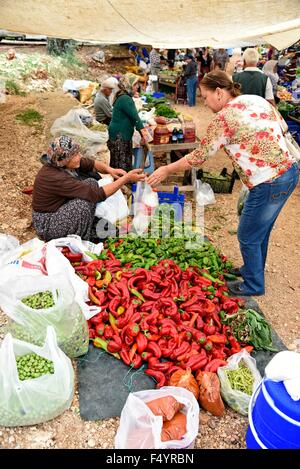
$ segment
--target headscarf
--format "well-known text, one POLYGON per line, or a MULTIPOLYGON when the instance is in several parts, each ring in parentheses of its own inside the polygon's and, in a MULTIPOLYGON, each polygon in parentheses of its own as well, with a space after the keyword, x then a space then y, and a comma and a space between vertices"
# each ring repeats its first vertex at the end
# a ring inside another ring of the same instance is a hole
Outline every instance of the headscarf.
POLYGON ((118 86, 119 86, 120 92, 118 95, 126 93, 132 96, 133 93, 132 88, 139 80, 139 76, 136 75, 132 73, 127 73, 122 77, 120 78, 118 86))
POLYGON ((50 145, 47 151, 47 162, 53 166, 58 167, 63 167, 78 153, 80 149, 80 145, 69 136, 64 135, 55 139, 50 145))
POLYGON ((268 73, 275 74, 274 69, 278 62, 277 60, 270 60, 266 62, 262 69, 263 73, 268 74, 268 73))

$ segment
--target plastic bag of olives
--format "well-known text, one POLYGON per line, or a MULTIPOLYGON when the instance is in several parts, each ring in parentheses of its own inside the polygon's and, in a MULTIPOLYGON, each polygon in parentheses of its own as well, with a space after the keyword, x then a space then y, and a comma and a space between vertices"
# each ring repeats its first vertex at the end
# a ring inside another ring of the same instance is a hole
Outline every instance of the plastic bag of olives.
POLYGON ((72 285, 64 275, 58 275, 33 277, 26 275, 16 277, 13 285, 9 282, 0 286, 0 306, 9 318, 6 332, 10 332, 15 338, 40 346, 45 342, 47 326, 53 326, 55 330, 59 347, 72 359, 88 352, 89 339, 87 323, 80 307, 75 300, 75 294, 72 285))
POLYGON ((70 359, 59 349, 54 328, 48 327, 44 345, 40 347, 13 338, 11 334, 6 335, 1 345, 0 352, 0 426, 16 426, 33 425, 53 419, 70 407, 74 392, 74 373, 70 359))

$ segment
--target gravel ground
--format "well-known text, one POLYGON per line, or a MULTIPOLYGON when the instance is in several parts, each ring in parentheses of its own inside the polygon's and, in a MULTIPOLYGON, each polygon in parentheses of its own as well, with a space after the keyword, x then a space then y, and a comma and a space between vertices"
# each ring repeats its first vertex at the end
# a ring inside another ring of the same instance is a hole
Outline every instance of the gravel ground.
MULTIPOLYGON (((55 118, 63 114, 77 103, 70 96, 59 93, 47 93, 43 95, 24 97, 9 97, 6 104, 1 106, 2 117, 0 124, 0 151, 1 155, 0 184, 2 199, 0 210, 0 232, 14 235, 22 242, 35 237, 31 224, 30 197, 21 193, 21 189, 32 184, 36 173, 40 166, 39 158, 44 150, 49 135, 48 130, 55 118), (44 129, 40 131, 15 123, 15 115, 29 105, 33 106, 45 116, 44 129)), ((298 261, 300 250, 299 231, 300 207, 300 192, 299 185, 282 212, 272 233, 266 274, 267 286, 266 295, 257 299, 267 318, 290 349, 296 349, 300 336, 299 312, 300 296, 300 281, 298 261)), ((78 396, 76 391, 71 408, 56 419, 37 426, 10 428, 0 428, 0 448, 113 448, 115 435, 119 422, 118 417, 101 421, 87 422, 80 419, 78 396)), ((236 203, 240 187, 239 180, 235 185, 233 193, 216 195, 217 203, 205 210, 205 232, 237 266, 241 261, 236 235, 237 224, 236 203)), ((196 448, 245 448, 245 435, 248 419, 227 408, 223 418, 217 418, 201 410, 198 436, 196 440, 196 448)), ((212 114, 199 103, 198 108, 177 107, 194 116, 199 131, 204 130, 212 114)), ((231 171, 230 162, 222 152, 205 165, 205 169, 220 170, 225 166, 231 171)), ((6 320, 4 314, 0 312, 0 338, 6 320)))

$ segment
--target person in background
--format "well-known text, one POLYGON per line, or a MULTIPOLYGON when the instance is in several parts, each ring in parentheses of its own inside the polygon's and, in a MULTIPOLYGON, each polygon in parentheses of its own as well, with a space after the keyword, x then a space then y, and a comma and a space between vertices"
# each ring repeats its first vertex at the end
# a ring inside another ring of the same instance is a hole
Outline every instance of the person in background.
POLYGON ((249 191, 240 219, 238 230, 238 238, 244 263, 243 267, 236 273, 243 278, 243 282, 230 284, 229 289, 232 295, 242 296, 263 295, 265 291, 264 271, 270 235, 275 222, 280 212, 295 188, 299 178, 298 164, 288 150, 281 128, 283 121, 273 106, 262 97, 253 95, 240 95, 240 85, 233 82, 224 71, 214 71, 207 74, 201 82, 201 93, 207 105, 215 114, 204 135, 200 142, 200 147, 174 163, 160 167, 146 179, 151 186, 159 185, 170 174, 187 170, 193 167, 200 167, 208 158, 213 156, 223 147, 230 158, 243 183, 248 187, 249 191))
POLYGON ((198 79, 197 76, 197 63, 196 63, 192 54, 189 54, 184 57, 187 63, 187 64, 184 71, 184 76, 186 79, 187 91, 188 103, 190 107, 192 107, 196 105, 196 95, 198 79))
POLYGON ((109 98, 112 93, 113 89, 115 88, 115 84, 109 79, 102 81, 100 89, 97 93, 94 102, 94 106, 96 118, 97 121, 104 124, 109 125, 111 120, 112 112, 112 107, 109 101, 109 98))
POLYGON ((173 68, 174 66, 176 53, 176 49, 168 49, 167 54, 167 59, 169 68, 173 68))
POLYGON ((242 55, 241 48, 234 48, 233 51, 232 55, 227 63, 225 70, 227 74, 231 76, 235 73, 239 73, 243 71, 243 66, 244 64, 242 55))
POLYGON ((121 168, 126 171, 130 171, 132 168, 132 138, 135 128, 140 132, 143 138, 144 126, 139 116, 132 98, 137 91, 139 86, 139 76, 131 73, 126 73, 119 81, 119 87, 113 107, 112 118, 109 127, 109 136, 108 147, 110 151, 110 165, 114 168, 121 168))
POLYGON ((209 72, 211 67, 212 58, 209 52, 209 48, 203 48, 202 50, 200 49, 196 57, 198 64, 198 73, 199 83, 201 80, 205 75, 205 74, 209 72))
POLYGON ((272 84, 270 78, 265 75, 257 66, 259 59, 259 54, 257 50, 253 48, 248 48, 243 52, 244 67, 244 71, 240 73, 235 73, 232 78, 234 82, 240 83, 241 87, 242 94, 251 95, 255 95, 260 96, 264 98, 272 104, 275 105, 272 84))
POLYGON ((276 103, 279 102, 279 98, 277 98, 277 94, 279 77, 277 71, 277 67, 278 61, 276 60, 268 60, 263 67, 262 71, 270 80, 272 84, 273 93, 274 97, 276 103))
POLYGON ((150 56, 147 48, 145 47, 144 46, 141 50, 141 52, 145 62, 147 63, 145 64, 149 64, 150 62, 150 56))
POLYGON ((158 74, 161 69, 161 57, 158 49, 154 48, 152 48, 150 52, 150 69, 151 75, 158 75, 158 74))
POLYGON ((33 189, 32 212, 33 225, 39 237, 46 242, 54 239, 76 234, 84 240, 99 242, 96 230, 98 219, 94 217, 96 204, 103 201, 127 183, 144 180, 144 176, 140 170, 134 170, 128 173, 121 169, 115 169, 99 161, 82 157, 79 144, 69 136, 61 136, 52 141, 47 151, 45 163, 36 176, 33 189), (84 172, 88 173, 94 170, 111 175, 116 180, 100 188, 95 178, 80 179, 75 171, 79 169, 84 172))
POLYGON ((212 70, 218 69, 225 70, 227 62, 229 61, 229 56, 226 50, 222 48, 214 51, 213 56, 212 66, 212 70))

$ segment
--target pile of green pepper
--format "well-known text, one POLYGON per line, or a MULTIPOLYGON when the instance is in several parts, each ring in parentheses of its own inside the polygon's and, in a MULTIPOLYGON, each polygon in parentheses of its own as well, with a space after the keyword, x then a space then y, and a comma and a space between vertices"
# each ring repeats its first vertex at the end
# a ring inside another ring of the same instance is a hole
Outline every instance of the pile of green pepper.
POLYGON ((207 269, 212 276, 218 276, 231 268, 232 264, 214 248, 214 246, 208 242, 204 242, 195 249, 187 249, 186 238, 166 238, 158 239, 139 237, 129 237, 124 239, 109 239, 106 243, 106 251, 102 252, 105 258, 107 250, 111 251, 123 266, 134 269, 140 267, 148 269, 153 266, 158 264, 160 260, 168 259, 173 260, 182 270, 186 270, 190 266, 207 269))

